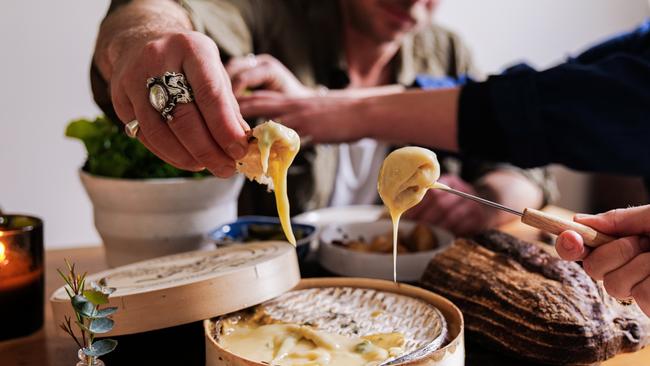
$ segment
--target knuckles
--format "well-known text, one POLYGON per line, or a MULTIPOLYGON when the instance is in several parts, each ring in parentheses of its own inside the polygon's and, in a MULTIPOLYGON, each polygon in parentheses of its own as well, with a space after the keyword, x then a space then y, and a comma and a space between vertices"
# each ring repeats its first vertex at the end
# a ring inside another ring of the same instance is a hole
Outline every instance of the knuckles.
POLYGON ((215 80, 204 80, 197 85, 193 85, 193 92, 196 100, 201 102, 205 107, 210 108, 215 107, 207 104, 216 103, 222 96, 222 88, 227 87, 223 85, 218 85, 219 83, 215 80))

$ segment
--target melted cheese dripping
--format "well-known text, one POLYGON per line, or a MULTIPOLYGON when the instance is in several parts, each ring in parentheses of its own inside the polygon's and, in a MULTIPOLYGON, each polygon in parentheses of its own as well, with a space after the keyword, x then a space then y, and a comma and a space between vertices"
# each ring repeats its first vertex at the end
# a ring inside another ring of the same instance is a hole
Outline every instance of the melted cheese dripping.
POLYGON ((389 154, 385 159, 380 170, 378 182, 378 191, 382 200, 389 211, 393 225, 393 276, 395 283, 397 279, 396 265, 398 229, 400 217, 408 209, 416 205, 422 200, 428 189, 433 188, 440 174, 440 168, 435 153, 427 149, 416 147, 405 147, 396 150, 389 154))
POLYGON ((242 160, 238 161, 238 170, 249 178, 267 186, 274 192, 279 218, 285 235, 290 243, 296 246, 296 241, 291 227, 289 202, 287 194, 287 173, 289 168, 300 148, 300 139, 295 131, 273 121, 268 121, 254 128, 251 135, 256 138, 250 142, 248 153, 242 160))
POLYGON ((251 321, 242 321, 232 322, 226 319, 223 324, 219 341, 223 348, 233 353, 251 360, 281 366, 333 365, 340 366, 366 366, 377 365, 391 357, 395 357, 403 353, 404 338, 401 333, 393 333, 377 334, 360 337, 350 337, 324 332, 310 326, 304 325, 279 323, 261 324, 251 321))

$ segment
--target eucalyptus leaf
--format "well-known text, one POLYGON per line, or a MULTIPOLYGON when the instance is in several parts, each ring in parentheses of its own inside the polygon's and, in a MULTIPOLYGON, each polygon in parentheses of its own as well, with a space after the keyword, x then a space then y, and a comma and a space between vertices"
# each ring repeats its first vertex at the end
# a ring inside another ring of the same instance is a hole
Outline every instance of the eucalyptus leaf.
POLYGON ((115 313, 118 309, 117 307, 106 307, 108 308, 99 309, 95 311, 93 318, 105 318, 115 313))
POLYGON ((71 300, 72 305, 75 311, 84 317, 89 318, 94 316, 95 307, 88 299, 81 295, 75 295, 71 300))
POLYGON ((114 327, 114 321, 108 318, 94 318, 90 323, 88 328, 92 334, 100 334, 109 332, 114 327))
POLYGON ((85 290, 87 291, 83 291, 83 296, 94 305, 103 305, 108 303, 108 296, 101 291, 93 290, 85 290))
POLYGON ((115 349, 117 345, 117 341, 112 339, 102 339, 95 342, 89 347, 83 348, 83 353, 89 356, 99 357, 107 354, 111 352, 115 349))
POLYGON ((99 282, 91 281, 90 282, 90 287, 94 290, 101 292, 106 295, 110 295, 117 290, 116 289, 116 288, 111 287, 107 287, 105 279, 104 281, 100 280, 99 282))

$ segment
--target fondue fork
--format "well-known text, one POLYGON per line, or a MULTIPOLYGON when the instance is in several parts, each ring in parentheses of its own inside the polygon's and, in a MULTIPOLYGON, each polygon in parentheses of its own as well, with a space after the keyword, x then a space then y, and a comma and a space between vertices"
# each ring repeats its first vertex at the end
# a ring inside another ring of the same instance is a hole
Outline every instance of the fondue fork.
POLYGON ((522 212, 486 199, 456 190, 440 183, 436 183, 433 187, 474 201, 521 217, 521 222, 525 224, 557 235, 566 230, 571 230, 576 232, 582 236, 585 244, 591 247, 596 247, 616 239, 588 226, 531 208, 527 208, 522 212))

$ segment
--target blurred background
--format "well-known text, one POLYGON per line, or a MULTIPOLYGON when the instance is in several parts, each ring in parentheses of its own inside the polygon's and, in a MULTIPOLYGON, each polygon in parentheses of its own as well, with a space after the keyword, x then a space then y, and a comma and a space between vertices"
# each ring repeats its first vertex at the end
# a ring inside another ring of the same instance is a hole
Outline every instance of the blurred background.
MULTIPOLYGON (((44 218, 46 235, 45 241, 48 248, 98 244, 100 239, 93 226, 91 205, 79 181, 77 171, 85 159, 85 152, 80 142, 67 139, 63 136, 65 126, 72 118, 93 117, 100 112, 92 100, 88 75, 88 70, 98 26, 109 4, 108 0, 26 1, 11 0, 4 3, 0 19, 0 43, 3 47, 0 65, 4 87, 0 88, 0 209, 7 212, 25 212, 44 218)), ((556 0, 534 1, 506 0, 479 1, 463 0, 442 0, 437 20, 462 35, 471 47, 479 67, 486 73, 497 72, 509 65, 524 60, 540 68, 546 67, 582 50, 589 44, 608 36, 630 29, 650 15, 648 0, 556 0)), ((559 205, 576 211, 592 212, 646 202, 646 196, 639 180, 623 177, 586 175, 555 166, 562 196, 559 205)))

